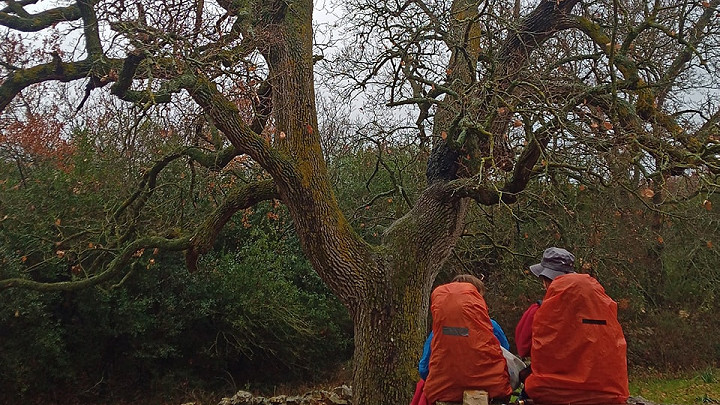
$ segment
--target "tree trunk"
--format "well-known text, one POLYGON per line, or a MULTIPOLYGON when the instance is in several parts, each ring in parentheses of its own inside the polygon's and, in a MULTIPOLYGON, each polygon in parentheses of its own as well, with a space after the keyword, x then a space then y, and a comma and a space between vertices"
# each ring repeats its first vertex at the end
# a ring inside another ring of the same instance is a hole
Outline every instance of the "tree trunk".
POLYGON ((426 322, 429 308, 429 298, 434 279, 451 252, 463 229, 463 220, 467 211, 468 199, 446 199, 447 191, 445 185, 435 185, 427 188, 410 212, 393 224, 384 235, 382 259, 384 263, 378 270, 379 277, 369 280, 359 305, 351 310, 355 327, 354 398, 355 404, 396 404, 409 403, 418 377, 417 366, 422 350, 422 344, 427 336, 426 322))
POLYGON ((433 280, 462 229, 458 216, 465 204, 447 203, 437 198, 439 188, 428 190, 421 203, 386 233, 384 247, 373 247, 365 243, 350 227, 340 210, 330 185, 317 131, 312 69, 311 1, 303 0, 300 8, 298 3, 289 5, 293 11, 285 14, 280 25, 277 18, 263 31, 269 45, 263 52, 269 64, 273 90, 273 108, 278 134, 281 130, 286 136, 277 141, 278 151, 291 157, 292 167, 279 167, 275 170, 267 165, 292 216, 305 253, 320 276, 349 309, 355 325, 354 400, 355 404, 396 404, 409 402, 413 392, 413 384, 417 376, 416 367, 425 337, 429 295, 433 280), (309 11, 305 15, 297 10, 309 11))

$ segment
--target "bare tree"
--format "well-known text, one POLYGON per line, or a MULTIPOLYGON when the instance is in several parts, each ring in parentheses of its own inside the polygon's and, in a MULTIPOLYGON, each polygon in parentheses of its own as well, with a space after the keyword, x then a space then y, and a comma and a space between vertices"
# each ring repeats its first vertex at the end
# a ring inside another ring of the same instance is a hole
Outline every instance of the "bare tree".
MULTIPOLYGON (((532 179, 546 179, 558 174, 600 185, 635 175, 636 182, 662 183, 663 177, 691 171, 702 174, 707 188, 716 186, 719 167, 718 108, 711 96, 717 89, 718 0, 707 2, 582 2, 578 0, 541 0, 530 9, 494 1, 459 0, 430 2, 419 0, 348 3, 357 28, 355 45, 345 51, 332 68, 358 89, 383 86, 375 102, 391 106, 417 106, 417 131, 423 145, 431 145, 426 186, 407 213, 388 227, 377 246, 364 241, 350 226, 334 195, 322 150, 315 101, 312 21, 313 3, 308 0, 285 0, 196 2, 78 1, 32 13, 26 7, 35 1, 8 1, 0 16, 7 40, 1 51, 0 109, 6 110, 30 87, 47 81, 84 82, 87 99, 100 88, 147 111, 187 94, 228 143, 210 152, 190 148, 165 158, 147 172, 143 190, 152 190, 156 176, 172 160, 189 154, 209 167, 219 167, 244 154, 264 169, 270 179, 233 188, 216 211, 206 213, 204 225, 171 238, 125 235, 117 239, 117 249, 96 274, 64 283, 44 284, 25 279, 0 280, 0 289, 14 286, 50 290, 82 288, 122 277, 138 249, 157 247, 184 251, 191 269, 232 214, 259 201, 279 197, 288 208, 306 255, 319 275, 349 309, 355 325, 354 391, 356 404, 396 404, 410 401, 415 367, 426 329, 425 324, 432 283, 459 239, 470 202, 489 205, 514 203, 532 179), (45 31, 60 38, 73 33, 73 27, 82 29, 83 48, 72 54, 50 47, 30 56, 18 50, 22 40, 14 33, 45 31), (252 102, 240 106, 239 92, 252 102)), ((137 193, 121 209, 140 210, 147 194, 137 193)))

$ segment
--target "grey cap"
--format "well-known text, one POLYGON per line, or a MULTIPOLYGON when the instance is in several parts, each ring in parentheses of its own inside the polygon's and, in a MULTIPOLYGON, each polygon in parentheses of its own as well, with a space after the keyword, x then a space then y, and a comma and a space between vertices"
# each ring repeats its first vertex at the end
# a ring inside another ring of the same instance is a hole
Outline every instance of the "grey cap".
POLYGON ((530 266, 531 271, 536 277, 544 276, 552 280, 561 275, 570 273, 574 273, 574 262, 575 258, 573 254, 564 249, 555 247, 550 247, 544 251, 541 263, 530 266))

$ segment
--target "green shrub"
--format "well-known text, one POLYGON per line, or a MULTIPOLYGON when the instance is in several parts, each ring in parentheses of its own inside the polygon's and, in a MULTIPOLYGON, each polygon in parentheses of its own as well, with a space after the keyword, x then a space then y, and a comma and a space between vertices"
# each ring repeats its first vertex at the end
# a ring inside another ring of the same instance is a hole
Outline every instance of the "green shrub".
POLYGON ((320 378, 352 355, 352 326, 346 311, 324 287, 295 246, 272 240, 258 228, 249 244, 235 252, 208 256, 203 263, 204 270, 194 274, 188 273, 179 257, 157 256, 155 265, 141 269, 119 289, 100 288, 60 294, 40 294, 24 290, 5 290, 0 306, 3 324, 9 326, 2 329, 3 349, 0 353, 0 386, 7 395, 25 397, 41 393, 52 397, 67 389, 95 398, 111 398, 141 391, 154 392, 196 388, 211 389, 230 385, 265 384, 320 378), (28 359, 28 353, 38 354, 28 359))

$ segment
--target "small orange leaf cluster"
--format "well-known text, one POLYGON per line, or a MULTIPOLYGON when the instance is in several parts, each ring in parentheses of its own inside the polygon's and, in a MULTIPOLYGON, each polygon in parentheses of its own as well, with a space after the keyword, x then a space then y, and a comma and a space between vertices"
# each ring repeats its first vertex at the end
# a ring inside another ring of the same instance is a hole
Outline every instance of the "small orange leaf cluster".
POLYGON ((654 197, 655 193, 652 189, 648 188, 646 188, 640 192, 640 195, 645 198, 650 198, 654 197))
POLYGON ((243 216, 241 221, 245 230, 253 226, 250 222, 249 218, 252 213, 253 213, 252 209, 248 208, 243 212, 243 216))
POLYGON ((24 119, 15 120, 5 127, 4 131, 0 132, 0 143, 10 145, 19 150, 24 154, 54 162, 62 170, 70 169, 66 159, 74 153, 75 147, 71 142, 63 137, 64 124, 54 118, 54 114, 40 114, 28 113, 24 119))
POLYGON ((618 309, 623 310, 625 310, 629 308, 630 306, 630 300, 626 298, 621 298, 623 299, 619 299, 617 303, 618 305, 618 309))

